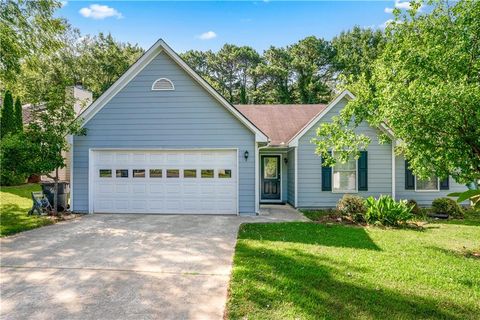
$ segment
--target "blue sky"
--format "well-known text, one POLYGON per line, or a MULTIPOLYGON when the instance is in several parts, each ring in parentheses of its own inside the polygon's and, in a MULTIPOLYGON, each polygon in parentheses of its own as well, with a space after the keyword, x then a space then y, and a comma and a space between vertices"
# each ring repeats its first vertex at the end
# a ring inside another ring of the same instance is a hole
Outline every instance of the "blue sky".
POLYGON ((64 17, 84 34, 96 34, 100 32, 110 32, 116 39, 138 44, 147 50, 158 38, 163 38, 176 52, 183 52, 190 49, 205 50, 209 49, 217 50, 225 43, 232 43, 238 45, 249 45, 261 52, 271 45, 280 46, 291 44, 309 35, 330 39, 343 30, 347 30, 354 26, 381 28, 386 21, 392 18, 391 9, 396 7, 405 9, 409 3, 403 0, 393 1, 327 1, 305 2, 268 1, 212 2, 198 1, 194 2, 138 1, 64 1, 64 5, 57 14, 64 17))

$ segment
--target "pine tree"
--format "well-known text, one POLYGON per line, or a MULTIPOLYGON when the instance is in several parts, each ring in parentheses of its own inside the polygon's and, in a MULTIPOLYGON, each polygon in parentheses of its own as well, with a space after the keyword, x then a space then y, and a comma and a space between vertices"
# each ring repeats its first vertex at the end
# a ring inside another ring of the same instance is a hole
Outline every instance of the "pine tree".
POLYGON ((0 135, 2 138, 9 133, 15 132, 15 123, 14 112, 13 107, 14 107, 12 94, 7 90, 4 97, 3 106, 1 112, 0 127, 0 135))
POLYGON ((15 128, 15 132, 23 132, 23 122, 22 107, 20 99, 17 97, 15 101, 14 110, 15 128))

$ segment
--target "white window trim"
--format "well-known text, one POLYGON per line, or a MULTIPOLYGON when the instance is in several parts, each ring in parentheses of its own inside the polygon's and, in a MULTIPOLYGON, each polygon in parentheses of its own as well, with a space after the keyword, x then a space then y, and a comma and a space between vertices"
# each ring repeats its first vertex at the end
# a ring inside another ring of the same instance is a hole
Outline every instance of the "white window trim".
POLYGON ((174 91, 175 89, 175 87, 173 83, 170 79, 166 78, 159 78, 154 81, 151 88, 152 91, 174 91), (156 83, 162 80, 163 80, 164 80, 170 83, 172 87, 173 88, 160 89, 156 89, 154 88, 156 83))
MULTIPOLYGON (((355 159, 355 171, 356 177, 355 190, 335 190, 334 187, 334 167, 335 166, 331 167, 332 173, 332 181, 331 192, 334 193, 353 194, 359 193, 358 192, 358 159, 355 159)), ((332 157, 334 157, 334 151, 332 151, 332 157)))
POLYGON ((439 192, 440 190, 440 180, 437 176, 437 189, 423 190, 421 190, 417 189, 417 176, 414 176, 415 178, 414 182, 415 186, 415 192, 423 193, 426 192, 439 192))

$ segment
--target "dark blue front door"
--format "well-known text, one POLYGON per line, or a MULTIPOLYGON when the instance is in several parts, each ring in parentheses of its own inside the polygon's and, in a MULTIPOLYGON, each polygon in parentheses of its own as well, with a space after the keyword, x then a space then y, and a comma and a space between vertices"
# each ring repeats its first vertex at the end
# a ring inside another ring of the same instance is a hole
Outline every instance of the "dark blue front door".
POLYGON ((261 200, 281 200, 280 167, 280 156, 276 155, 265 155, 261 157, 261 200))

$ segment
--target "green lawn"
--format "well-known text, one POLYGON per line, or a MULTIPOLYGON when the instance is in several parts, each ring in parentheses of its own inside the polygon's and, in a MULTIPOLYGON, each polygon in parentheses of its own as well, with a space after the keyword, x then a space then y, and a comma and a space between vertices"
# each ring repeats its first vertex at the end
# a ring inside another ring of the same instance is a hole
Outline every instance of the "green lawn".
POLYGON ((330 224, 310 223, 246 224, 241 227, 237 243, 226 315, 231 319, 480 319, 480 259, 471 253, 480 251, 480 217, 465 220, 426 224, 425 230, 401 229, 384 229, 376 227, 361 227, 330 224))
POLYGON ((41 216, 31 216, 27 215, 28 210, 32 207, 31 192, 41 190, 40 186, 36 184, 27 184, 20 186, 8 187, 2 186, 0 190, 0 236, 4 236, 31 229, 50 224, 54 222, 50 218, 41 216))

